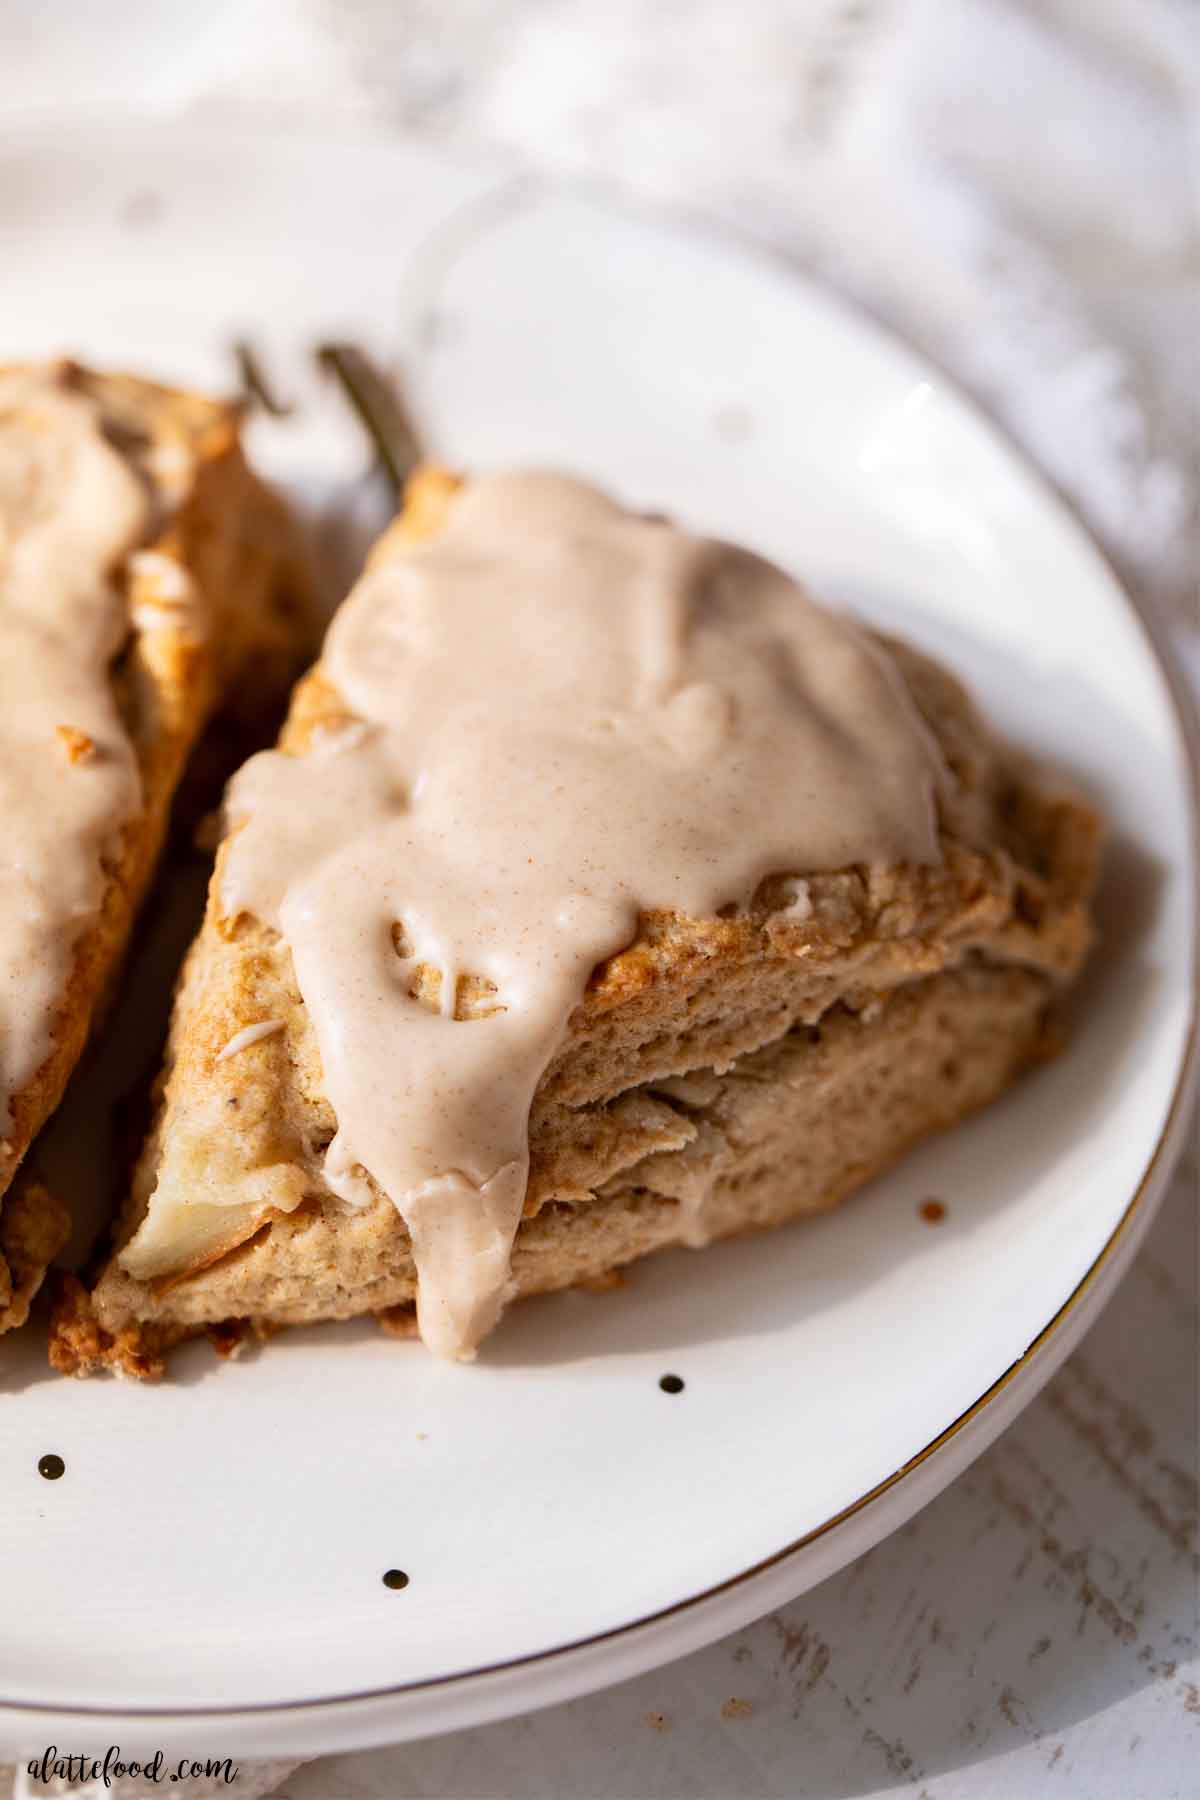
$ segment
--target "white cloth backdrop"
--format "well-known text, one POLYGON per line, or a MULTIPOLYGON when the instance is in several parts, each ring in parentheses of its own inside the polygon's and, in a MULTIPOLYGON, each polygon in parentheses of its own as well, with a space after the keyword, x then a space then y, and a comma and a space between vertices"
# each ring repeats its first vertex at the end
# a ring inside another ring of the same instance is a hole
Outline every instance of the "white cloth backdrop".
POLYGON ((525 165, 613 177, 640 193, 687 203, 786 250, 854 293, 975 390, 1076 503, 1126 571, 1182 609, 1194 605, 1200 417, 1195 390, 1200 371, 1200 15, 1193 0, 616 0, 212 0, 10 0, 0 13, 1 120, 58 111, 227 112, 276 124, 312 120, 494 147, 525 165))
MULTIPOLYGON (((1132 584, 1169 619, 1181 651, 1200 680, 1196 578, 1200 559, 1200 9, 1190 0, 664 0, 91 0, 9 0, 0 11, 0 126, 37 116, 229 114, 276 126, 314 124, 488 146, 520 168, 604 175, 641 195, 686 204, 792 255, 886 319, 974 391, 1076 505, 1132 584)), ((237 1793, 268 1792, 285 1769, 244 1770, 237 1793)), ((314 1800, 335 1800, 352 1786, 322 1788, 319 1766, 298 1779, 314 1800)), ((390 1791, 377 1772, 361 1793, 390 1791)), ((886 1785, 908 1781, 898 1763, 886 1785)), ((938 1794, 986 1791, 938 1785, 938 1794)), ((1172 1788, 1137 1789, 1155 1800, 1172 1788)))

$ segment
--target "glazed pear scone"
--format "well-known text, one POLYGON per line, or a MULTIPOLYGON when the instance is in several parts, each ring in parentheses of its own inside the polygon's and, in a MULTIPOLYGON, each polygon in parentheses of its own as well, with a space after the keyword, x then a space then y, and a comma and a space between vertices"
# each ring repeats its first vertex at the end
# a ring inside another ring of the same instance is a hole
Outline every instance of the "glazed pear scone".
POLYGON ((542 474, 463 481, 423 472, 330 631, 320 663, 299 686, 277 751, 252 759, 232 782, 205 922, 179 986, 160 1104, 111 1258, 90 1295, 76 1284, 57 1311, 51 1357, 63 1371, 155 1374, 170 1343, 207 1328, 227 1344, 243 1330, 372 1313, 446 1356, 468 1358, 514 1296, 605 1280, 649 1250, 708 1241, 831 1208, 918 1139, 988 1102, 1051 1047, 1053 1005, 1088 950, 1097 819, 992 736, 957 683, 931 661, 819 607, 779 570, 746 552, 628 512, 584 483, 542 474))
POLYGON ((215 705, 236 686, 258 706, 292 677, 306 597, 293 529, 281 502, 250 473, 239 448, 236 413, 214 400, 60 362, 0 368, 0 813, 0 1332, 19 1323, 67 1229, 65 1210, 36 1182, 12 1185, 33 1137, 57 1104, 115 968, 163 839, 170 802, 190 751, 215 705))

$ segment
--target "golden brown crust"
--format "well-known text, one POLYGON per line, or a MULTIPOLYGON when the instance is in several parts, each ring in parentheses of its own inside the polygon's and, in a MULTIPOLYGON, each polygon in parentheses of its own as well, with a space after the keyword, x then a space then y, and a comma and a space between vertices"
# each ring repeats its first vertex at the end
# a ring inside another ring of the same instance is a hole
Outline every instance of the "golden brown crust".
MULTIPOLYGON (((1027 1067, 1053 1052, 1046 982, 1035 972, 975 965, 901 988, 870 1018, 836 1007, 814 1029, 798 1031, 741 1059, 727 1076, 691 1084, 664 1109, 681 1129, 594 1192, 551 1201, 522 1223, 513 1252, 513 1280, 519 1298, 581 1285, 595 1292, 621 1283, 624 1268, 644 1256, 689 1242, 690 1199, 702 1192, 705 1242, 737 1236, 831 1210, 924 1138, 989 1103, 1027 1067)), ((109 1322, 121 1316, 121 1285, 146 1316, 137 1319, 133 1305, 109 1335, 81 1294, 83 1356, 76 1313, 54 1364, 80 1374, 102 1369, 157 1378, 170 1343, 213 1329, 209 1317, 236 1291, 266 1293, 271 1311, 243 1321, 258 1337, 283 1326, 374 1311, 389 1336, 415 1336, 415 1275, 406 1232, 391 1202, 381 1198, 370 1209, 331 1221, 317 1204, 306 1204, 219 1264, 154 1297, 111 1268, 100 1310, 109 1322), (269 1284, 255 1283, 255 1259, 268 1258, 269 1284)))
POLYGON ((157 1381, 164 1373, 163 1349, 179 1336, 139 1324, 111 1334, 99 1325, 86 1289, 75 1276, 63 1273, 54 1277, 49 1346, 49 1365, 60 1374, 82 1377, 104 1370, 144 1381, 157 1381))
MULTIPOLYGON (((171 801, 190 753, 218 701, 257 706, 286 686, 311 638, 311 597, 305 563, 292 521, 282 501, 252 474, 240 449, 237 411, 218 401, 122 375, 101 374, 63 363, 59 377, 96 401, 111 441, 129 458, 153 493, 155 521, 146 551, 117 574, 129 611, 129 641, 113 672, 114 687, 139 763, 143 787, 142 811, 120 833, 105 866, 106 886, 98 919, 79 941, 53 1024, 51 1051, 32 1079, 11 1100, 11 1125, 0 1143, 0 1198, 9 1188, 32 1139, 57 1105, 120 961, 132 921, 162 846, 171 801), (181 571, 191 600, 183 611, 162 605, 164 572, 181 571)), ((63 754, 87 754, 86 746, 67 741, 63 754)), ((0 1199, 0 1221, 13 1202, 0 1199)))
POLYGON ((46 1270, 67 1241, 71 1221, 65 1204, 41 1183, 33 1180, 19 1184, 0 1211, 0 1334, 25 1323, 33 1299, 40 1287, 46 1270))
MULTIPOLYGON (((711 919, 645 914, 636 942, 599 966, 539 1087, 530 1120, 531 1177, 513 1268, 520 1292, 603 1278, 636 1256, 700 1231, 688 1196, 664 1191, 664 1181, 709 1182, 701 1235, 720 1236, 833 1205, 914 1141, 989 1100, 1047 1047, 1047 1014, 1057 991, 1077 974, 1091 940, 1090 902, 1100 841, 1097 816, 1075 796, 1057 791, 989 733, 956 680, 905 644, 889 647, 955 778, 941 802, 941 865, 849 869, 764 882, 748 907, 711 919), (803 1136, 781 1144, 777 1168, 758 1170, 755 1198, 728 1162, 729 1145, 769 1138, 767 1114, 753 1131, 727 1110, 734 1100, 749 1120, 767 1089, 778 1117, 803 1136), (679 1102, 661 1085, 700 1072, 717 1084, 711 1112, 679 1102), (880 1140, 861 1154, 846 1138, 869 1134, 878 1120, 880 1140), (879 1069, 879 1046, 890 1046, 899 1067, 879 1069), (830 1038, 824 1052, 809 1037, 814 1028, 830 1038)), ((153 1287, 133 1280, 114 1258, 96 1287, 95 1309, 106 1330, 195 1328, 228 1316, 283 1323, 376 1310, 401 1327, 414 1290, 407 1232, 386 1196, 350 1215, 323 1185, 321 1159, 337 1123, 324 1093, 317 1046, 284 942, 252 918, 223 916, 214 879, 207 916, 180 982, 160 1108, 117 1239, 127 1243, 148 1208, 178 1207, 178 1223, 205 1220, 194 1253, 183 1252, 153 1287), (271 1018, 284 1028, 222 1061, 219 1052, 246 1024, 271 1018), (225 1233, 214 1254, 210 1220, 225 1233)), ((345 705, 319 665, 297 687, 280 747, 302 757, 316 732, 344 721, 345 705)), ((437 470, 416 480, 394 534, 435 531, 455 490, 454 479, 437 470)), ((487 987, 467 976, 455 997, 460 1018, 487 1010, 487 987)), ((419 996, 437 1005, 437 973, 425 970, 419 996)))

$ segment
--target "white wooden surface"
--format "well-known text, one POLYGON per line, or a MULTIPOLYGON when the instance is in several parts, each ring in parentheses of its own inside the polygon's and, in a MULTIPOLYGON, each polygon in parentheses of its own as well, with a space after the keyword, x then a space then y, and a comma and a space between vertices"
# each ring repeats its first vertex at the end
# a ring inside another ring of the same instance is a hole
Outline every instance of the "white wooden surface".
POLYGON ((1200 1793, 1200 1541, 1198 1537, 1197 1178, 1194 1162, 1179 1176, 1131 1273, 1086 1342, 1024 1416, 970 1471, 897 1535, 803 1599, 701 1654, 601 1694, 507 1723, 391 1749, 325 1759, 298 1771, 279 1791, 290 1800, 692 1800, 748 1800, 759 1795, 833 1800, 885 1795, 904 1800, 1188 1800, 1200 1793))

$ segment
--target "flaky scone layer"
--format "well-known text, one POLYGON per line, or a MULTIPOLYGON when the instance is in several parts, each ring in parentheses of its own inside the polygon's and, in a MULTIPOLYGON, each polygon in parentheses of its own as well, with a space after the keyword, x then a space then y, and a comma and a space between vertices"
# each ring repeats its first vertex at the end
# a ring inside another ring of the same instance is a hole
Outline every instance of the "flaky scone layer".
MULTIPOLYGON (((307 573, 293 523, 281 500, 252 473, 241 452, 236 409, 207 397, 64 363, 50 373, 62 384, 96 403, 106 436, 134 468, 152 498, 152 528, 141 554, 115 573, 130 621, 127 644, 112 670, 114 693, 141 772, 142 805, 117 834, 104 863, 105 887, 99 914, 79 939, 52 1023, 50 1052, 31 1080, 11 1098, 11 1125, 0 1142, 0 1197, 10 1188, 33 1137, 56 1107, 116 971, 134 917, 164 840, 170 804, 190 754, 217 703, 230 702, 252 713, 274 705, 311 640, 312 603, 307 573)), ((23 1322, 43 1269, 66 1238, 66 1212, 32 1182, 27 1193, 0 1201, 0 1332, 23 1322)))
MULTIPOLYGON (((864 868, 767 880, 746 909, 706 920, 648 913, 633 944, 598 967, 536 1094, 530 1121, 531 1179, 513 1264, 521 1293, 595 1279, 652 1248, 699 1241, 831 1206, 915 1140, 990 1099, 1047 1046, 1046 1012, 1057 990, 1076 975, 1088 947, 1098 832, 1096 817, 1073 796, 1053 789, 991 736, 956 681, 904 644, 887 644, 953 775, 940 807, 941 865, 864 868)), ((406 1229, 386 1195, 352 1214, 323 1185, 322 1158, 337 1125, 324 1093, 317 1046, 285 942, 250 916, 224 916, 215 879, 205 922, 181 978, 158 1117, 138 1169, 117 1245, 128 1243, 150 1206, 169 1254, 148 1280, 134 1280, 114 1257, 86 1305, 79 1299, 60 1314, 55 1358, 78 1373, 109 1359, 138 1373, 172 1337, 232 1319, 283 1324, 371 1311, 406 1316, 415 1283, 406 1229), (271 1024, 270 1034, 223 1058, 230 1041, 251 1024, 271 1024)), ((280 748, 302 757, 318 730, 345 721, 346 708, 319 665, 298 687, 280 748)), ((454 491, 454 479, 434 470, 414 483, 397 535, 436 531, 454 491)), ((465 1023, 488 1006, 489 989, 468 974, 459 981, 455 1013, 465 1023)), ((422 997, 437 1006, 439 976, 424 970, 422 997)))

